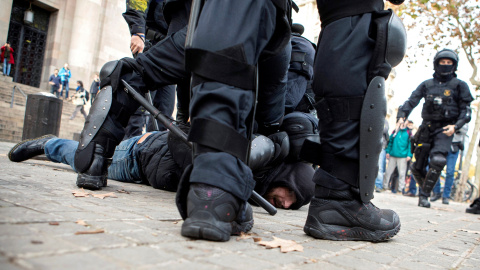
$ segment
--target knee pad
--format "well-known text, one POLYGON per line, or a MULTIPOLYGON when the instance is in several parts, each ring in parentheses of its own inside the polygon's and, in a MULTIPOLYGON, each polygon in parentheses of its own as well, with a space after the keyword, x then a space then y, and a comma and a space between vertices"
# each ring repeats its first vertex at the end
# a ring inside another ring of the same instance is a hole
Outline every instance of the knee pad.
POLYGON ((293 113, 286 115, 280 128, 280 129, 288 134, 289 140, 290 150, 287 159, 291 161, 296 161, 300 160, 300 154, 304 141, 307 139, 314 142, 320 143, 320 139, 318 129, 318 120, 314 118, 311 114, 299 112, 293 112, 293 113))
POLYGON ((108 62, 102 66, 99 74, 100 80, 100 87, 102 88, 106 86, 111 85, 114 92, 118 90, 122 85, 120 80, 122 75, 135 71, 143 77, 143 69, 140 65, 136 63, 134 59, 130 58, 123 58, 121 59, 108 62))
POLYGON ((368 69, 368 82, 377 76, 381 76, 387 79, 391 69, 399 64, 402 60, 406 52, 406 30, 398 16, 390 9, 379 12, 374 12, 372 16, 373 24, 373 33, 375 36, 376 42, 373 56, 368 69))
POLYGON ((252 141, 250 153, 249 164, 250 169, 254 172, 265 171, 277 165, 285 159, 289 152, 289 138, 286 132, 278 132, 267 137, 259 135, 252 141))
POLYGON ((429 162, 430 167, 440 171, 443 170, 443 169, 447 162, 446 157, 440 154, 433 154, 431 158, 430 159, 430 164, 429 162))
POLYGON ((88 169, 92 161, 95 148, 95 142, 105 147, 104 156, 108 158, 112 156, 116 145, 120 142, 123 135, 123 129, 115 125, 111 120, 107 120, 110 111, 112 107, 112 86, 107 86, 102 89, 97 96, 95 101, 92 106, 85 122, 85 124, 80 136, 79 144, 75 156, 75 167, 78 172, 83 172, 88 169))

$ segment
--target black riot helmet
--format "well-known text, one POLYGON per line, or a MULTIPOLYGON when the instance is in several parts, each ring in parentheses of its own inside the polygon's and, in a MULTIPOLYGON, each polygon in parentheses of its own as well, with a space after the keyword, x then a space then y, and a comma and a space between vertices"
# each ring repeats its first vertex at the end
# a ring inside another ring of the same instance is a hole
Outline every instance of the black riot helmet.
POLYGON ((457 54, 457 53, 452 50, 448 49, 444 49, 438 52, 437 52, 434 58, 434 67, 435 73, 436 73, 441 76, 446 76, 451 74, 455 72, 457 69, 459 58, 457 54), (453 61, 453 65, 440 66, 439 61, 442 59, 449 59, 453 61))

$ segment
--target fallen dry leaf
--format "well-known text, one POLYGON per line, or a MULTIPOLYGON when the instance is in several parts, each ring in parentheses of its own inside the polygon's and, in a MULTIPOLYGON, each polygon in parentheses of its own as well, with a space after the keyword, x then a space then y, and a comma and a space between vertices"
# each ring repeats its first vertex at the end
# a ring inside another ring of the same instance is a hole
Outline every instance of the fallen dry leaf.
POLYGON ((283 253, 294 251, 298 251, 303 252, 303 246, 299 244, 292 240, 287 240, 279 238, 278 238, 274 236, 273 237, 274 240, 270 241, 259 241, 258 244, 261 245, 265 246, 268 248, 275 248, 280 247, 280 251, 283 253))
POLYGON ((38 240, 32 240, 31 243, 34 244, 43 244, 43 242, 38 240))
POLYGON ((59 222, 49 222, 49 225, 55 225, 55 226, 59 225, 59 222))
POLYGON ((89 226, 89 224, 88 224, 83 220, 78 220, 74 223, 80 224, 78 225, 89 226))
POLYGON ((95 234, 104 233, 104 230, 102 229, 95 229, 97 230, 83 231, 79 231, 75 233, 75 235, 88 234, 95 234))
POLYGON ((241 240, 248 239, 252 238, 252 235, 251 234, 247 234, 247 233, 242 232, 239 234, 241 235, 236 238, 237 241, 241 240))
POLYGON ((475 231, 463 229, 461 229, 459 230, 465 232, 469 233, 480 234, 480 231, 475 231))
POLYGON ((102 194, 91 194, 93 197, 103 199, 106 197, 110 197, 117 198, 117 196, 112 192, 108 193, 102 194))
POLYGON ((249 233, 241 232, 239 238, 238 236, 236 240, 238 241, 240 240, 253 238, 254 242, 262 241, 261 240, 261 238, 255 237, 253 236, 259 236, 255 233, 249 233), (256 239, 258 240, 255 240, 256 239))
POLYGON ((117 190, 118 193, 124 193, 129 194, 131 193, 127 191, 124 189, 120 189, 122 190, 117 190))
POLYGON ((435 225, 438 225, 438 223, 433 221, 429 221, 427 222, 435 225))
POLYGON ((72 194, 76 197, 87 197, 91 196, 97 198, 103 199, 106 197, 110 197, 117 198, 117 197, 113 192, 101 194, 97 194, 86 192, 82 189, 78 191, 72 191, 72 194))
POLYGON ((253 237, 254 242, 258 242, 263 240, 262 239, 261 237, 253 237))
POLYGON ((82 188, 80 191, 72 191, 72 194, 76 197, 88 197, 90 195, 87 191, 86 193, 82 188))

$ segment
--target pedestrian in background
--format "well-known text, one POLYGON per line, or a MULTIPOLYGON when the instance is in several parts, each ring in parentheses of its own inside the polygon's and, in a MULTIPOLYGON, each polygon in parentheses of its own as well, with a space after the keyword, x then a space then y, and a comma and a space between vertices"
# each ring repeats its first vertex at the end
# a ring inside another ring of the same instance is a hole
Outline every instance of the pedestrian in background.
POLYGON ((87 91, 84 89, 82 81, 77 81, 77 87, 76 92, 74 98, 74 103, 76 106, 75 110, 69 120, 73 120, 76 116, 76 114, 80 111, 86 119, 87 115, 84 109, 84 107, 89 99, 89 95, 87 91))
POLYGON ((63 96, 63 92, 65 89, 65 99, 68 99, 69 93, 69 81, 71 77, 71 71, 70 71, 68 63, 65 63, 63 68, 61 70, 60 68, 59 74, 61 78, 61 85, 60 96, 64 97, 63 96))
POLYGON ((385 175, 385 179, 389 180, 396 167, 398 167, 399 179, 398 191, 402 191, 405 186, 405 176, 408 162, 412 157, 410 141, 411 136, 410 131, 407 127, 407 123, 398 121, 396 128, 390 137, 386 151, 386 157, 389 161, 385 175))
POLYGON ((9 42, 6 42, 1 48, 1 61, 3 64, 3 75, 5 76, 9 76, 11 68, 11 65, 14 64, 14 59, 13 55, 14 51, 12 47, 11 49, 9 42))
POLYGON ((90 94, 91 100, 90 98, 91 104, 92 104, 100 88, 100 84, 99 75, 98 73, 95 73, 95 76, 90 88, 90 94))
POLYGON ((51 86, 51 94, 57 95, 56 96, 58 99, 59 97, 60 92, 59 92, 61 81, 59 74, 58 76, 59 70, 55 68, 54 72, 55 73, 51 75, 49 79, 49 83, 51 86))

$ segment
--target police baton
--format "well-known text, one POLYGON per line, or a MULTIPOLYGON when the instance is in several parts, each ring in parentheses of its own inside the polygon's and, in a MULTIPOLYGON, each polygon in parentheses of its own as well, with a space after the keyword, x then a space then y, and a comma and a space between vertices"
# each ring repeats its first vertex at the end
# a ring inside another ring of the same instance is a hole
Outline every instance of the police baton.
MULTIPOLYGON (((188 140, 187 136, 181 129, 174 125, 173 121, 165 116, 156 108, 151 104, 140 94, 134 89, 128 83, 122 79, 121 80, 125 87, 124 90, 143 106, 150 114, 162 124, 191 148, 193 144, 188 140)), ((257 204, 261 207, 265 209, 270 215, 274 215, 277 213, 277 209, 271 204, 256 192, 257 191, 252 190, 252 194, 250 198, 257 204)))

